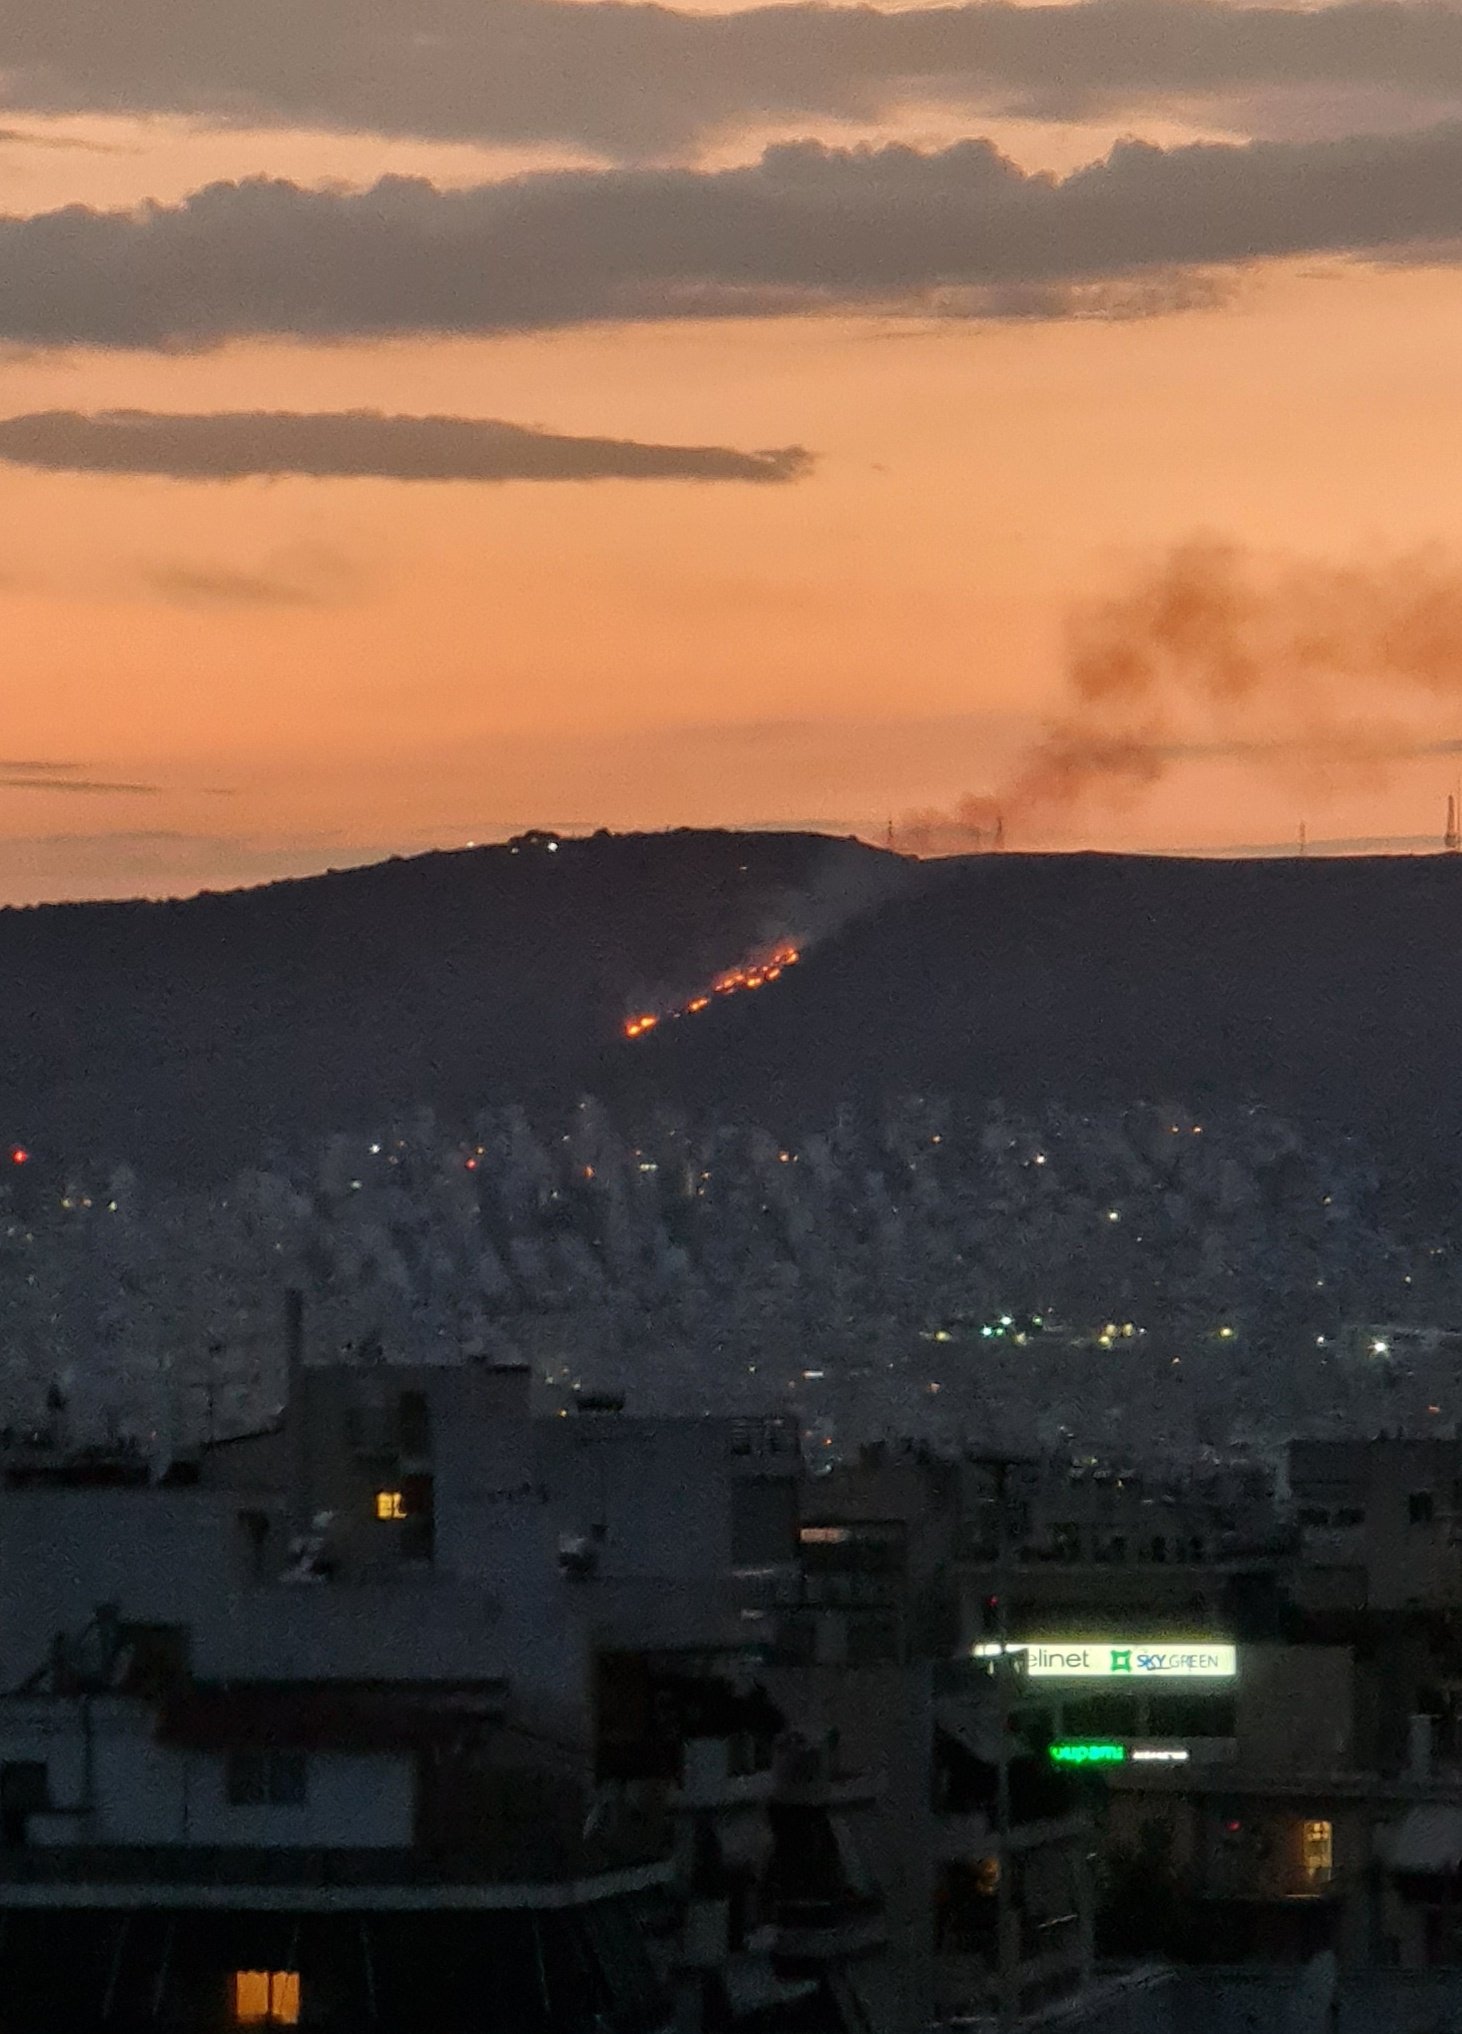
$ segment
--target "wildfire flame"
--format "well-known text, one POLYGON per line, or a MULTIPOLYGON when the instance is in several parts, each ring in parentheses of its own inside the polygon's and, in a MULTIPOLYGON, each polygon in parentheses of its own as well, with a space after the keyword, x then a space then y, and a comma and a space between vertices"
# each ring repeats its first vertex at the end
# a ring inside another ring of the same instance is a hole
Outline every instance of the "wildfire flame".
POLYGON ((624 1020, 621 1031, 626 1039, 634 1039, 647 1035, 662 1023, 704 1011, 718 998, 760 988, 780 978, 788 968, 797 964, 801 957, 799 948, 785 943, 759 959, 725 971, 715 977, 708 987, 678 1006, 664 1013, 644 1012, 633 1014, 624 1020))

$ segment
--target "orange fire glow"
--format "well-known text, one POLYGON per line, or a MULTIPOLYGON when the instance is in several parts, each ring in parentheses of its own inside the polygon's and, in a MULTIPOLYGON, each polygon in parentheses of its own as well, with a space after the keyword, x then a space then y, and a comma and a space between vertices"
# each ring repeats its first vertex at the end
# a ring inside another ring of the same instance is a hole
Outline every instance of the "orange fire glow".
POLYGON ((761 987, 780 978, 786 969, 797 964, 801 957, 799 949, 790 944, 783 944, 762 958, 725 971, 714 978, 707 988, 677 1007, 663 1013, 641 1012, 626 1018, 621 1029, 626 1040, 642 1037, 654 1029, 664 1020, 697 1014, 710 1006, 714 999, 761 987))

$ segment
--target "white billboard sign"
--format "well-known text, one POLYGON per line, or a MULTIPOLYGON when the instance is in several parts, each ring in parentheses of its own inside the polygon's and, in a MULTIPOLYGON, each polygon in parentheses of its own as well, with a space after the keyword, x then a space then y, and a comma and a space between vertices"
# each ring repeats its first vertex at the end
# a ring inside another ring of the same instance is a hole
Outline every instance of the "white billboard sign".
POLYGON ((1024 1649, 1024 1667, 1030 1679, 1163 1679, 1168 1680, 1233 1679, 1237 1672, 1237 1653, 1232 1644, 1203 1641, 1146 1641, 1125 1639, 1076 1642, 1029 1642, 1024 1649))

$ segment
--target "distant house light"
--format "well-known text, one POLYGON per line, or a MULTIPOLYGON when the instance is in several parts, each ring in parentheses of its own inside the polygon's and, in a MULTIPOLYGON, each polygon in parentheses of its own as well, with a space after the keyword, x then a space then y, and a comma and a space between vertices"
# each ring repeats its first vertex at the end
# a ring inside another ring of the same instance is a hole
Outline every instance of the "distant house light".
POLYGON ((232 1980, 232 2015, 235 2026, 297 2026, 300 2018, 300 1976, 296 1971, 251 1971, 235 1971, 232 1980))
POLYGON ((378 1490, 375 1496, 375 1516, 380 1521, 387 1522, 404 1520, 408 1516, 404 1495, 400 1490, 378 1490))
POLYGON ((827 1545, 844 1544, 852 1537, 848 1528, 836 1526, 809 1526, 800 1527, 799 1538, 802 1545, 827 1545))

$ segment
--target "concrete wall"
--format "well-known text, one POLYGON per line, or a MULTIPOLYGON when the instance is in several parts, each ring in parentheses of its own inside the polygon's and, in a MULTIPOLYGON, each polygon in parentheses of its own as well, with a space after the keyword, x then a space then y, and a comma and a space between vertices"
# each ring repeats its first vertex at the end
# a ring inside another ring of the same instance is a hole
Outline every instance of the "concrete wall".
POLYGON ((14 1688, 46 1661, 53 1636, 83 1630, 101 1603, 116 1602, 124 1619, 136 1622, 202 1624, 216 1611, 220 1598, 245 1580, 251 1559, 249 1544, 239 1520, 240 1501, 230 1493, 147 1489, 44 1489, 0 1493, 0 1686, 14 1688))
POLYGON ((345 1847, 409 1846, 412 1836, 415 1785, 411 1759, 403 1754, 311 1753, 308 1758, 306 1802, 298 1806, 238 1806, 227 1801, 226 1761, 218 1755, 189 1754, 183 1759, 187 1788, 186 1841, 202 1845, 345 1847))
POLYGON ((122 1621, 182 1625, 190 1631, 193 1671, 204 1680, 508 1680, 516 1720, 571 1742, 588 1738, 594 1642, 714 1645, 736 1637, 730 1600, 736 1489, 748 1477, 770 1477, 795 1494, 796 1451, 759 1452, 751 1422, 635 1419, 609 1413, 530 1419, 528 1373, 475 1366, 304 1368, 281 1433, 205 1453, 198 1488, 50 1489, 0 1493, 0 1686, 16 1686, 45 1662, 54 1635, 81 1631, 102 1603, 115 1603, 122 1621), (434 1558, 410 1558, 402 1527, 376 1517, 375 1493, 399 1476, 430 1471, 433 1491, 434 1558), (283 1582, 289 1541, 320 1514, 330 1514, 331 1580, 283 1582), (400 1398, 411 1391, 428 1401, 428 1443, 407 1460, 400 1398), (571 1540, 589 1551, 588 1574, 576 1575, 560 1553, 571 1540), (249 1527, 263 1514, 270 1524, 263 1557, 249 1527))
POLYGON ((1307 1527, 1304 1536, 1305 1559, 1331 1567, 1359 1562, 1365 1566, 1368 1604, 1373 1608, 1395 1608, 1414 1603, 1454 1600, 1462 1584, 1462 1553, 1451 1541, 1459 1510, 1455 1501, 1462 1476, 1462 1441, 1394 1438, 1367 1442, 1295 1442, 1290 1449, 1289 1472, 1294 1501, 1300 1512, 1329 1512, 1331 1525, 1307 1527), (1431 1518, 1411 1517, 1412 1496, 1429 1498, 1431 1518), (1342 1510, 1349 1516, 1364 1515, 1343 1528, 1335 1521, 1342 1510))
POLYGON ((932 1797, 933 1701, 928 1663, 851 1668, 774 1668, 765 1675, 769 1692, 809 1734, 835 1729, 838 1734, 837 1763, 843 1770, 881 1775, 882 1791, 871 1805, 846 1811, 851 1837, 875 1885, 885 1895, 890 1954, 860 1966, 860 1987, 875 2006, 880 2034, 904 2034, 927 2025, 932 2011, 933 1928, 935 1880, 932 1797))
POLYGON ((185 1750, 156 1742, 152 1710, 126 1698, 97 1697, 58 1701, 42 1698, 0 1702, 0 1760, 45 1762, 52 1813, 32 1818, 29 1839, 42 1844, 356 1847, 407 1846, 412 1840, 416 1777, 410 1756, 400 1753, 313 1752, 307 1755, 306 1799, 301 1805, 236 1805, 228 1801, 226 1758, 220 1753, 185 1750))
POLYGON ((1239 1762, 1263 1770, 1309 1774, 1350 1767, 1355 1749, 1355 1668, 1353 1651, 1346 1647, 1246 1643, 1240 1649, 1236 1701, 1239 1762))

